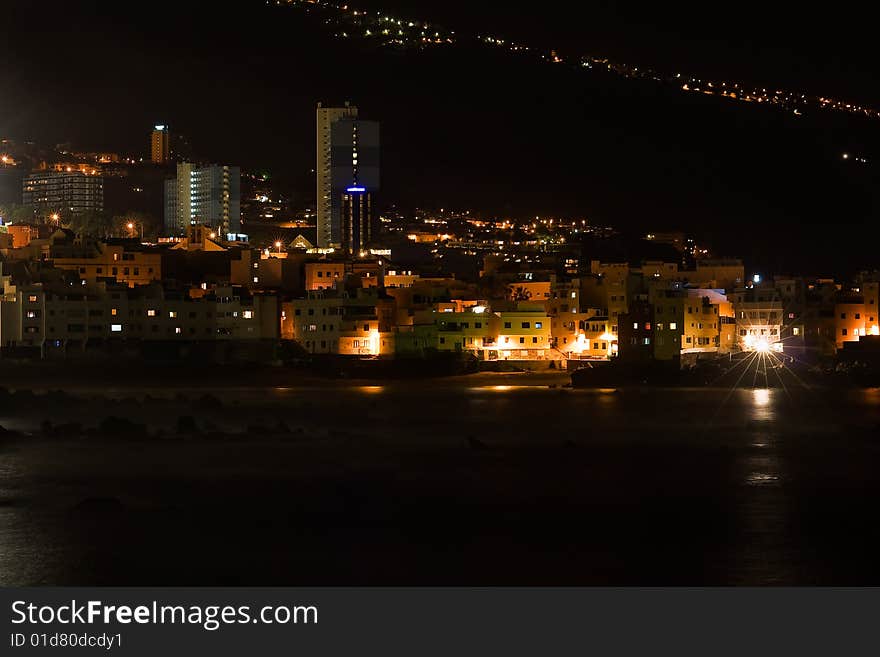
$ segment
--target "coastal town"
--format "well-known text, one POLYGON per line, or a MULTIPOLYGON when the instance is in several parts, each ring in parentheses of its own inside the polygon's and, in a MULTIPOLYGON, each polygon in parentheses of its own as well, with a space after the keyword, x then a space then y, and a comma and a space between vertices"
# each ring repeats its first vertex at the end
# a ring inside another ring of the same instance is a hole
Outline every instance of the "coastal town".
POLYGON ((193 159, 187 140, 160 124, 149 132, 148 158, 108 153, 81 153, 64 146, 42 150, 33 144, 3 140, 0 219, 0 353, 4 359, 140 358, 147 353, 174 360, 194 354, 210 359, 272 363, 324 358, 366 361, 456 359, 478 369, 575 370, 605 362, 660 363, 683 369, 709 360, 761 353, 779 363, 837 367, 842 361, 876 365, 880 339, 880 271, 864 270, 849 279, 748 270, 742 258, 721 256, 680 232, 651 232, 614 254, 608 245, 621 243, 612 227, 594 226, 586 219, 536 217, 526 220, 447 209, 401 212, 387 202, 378 210, 380 123, 359 117, 357 106, 317 107, 316 206, 296 209, 268 176, 193 159), (160 200, 161 220, 145 197, 160 200))

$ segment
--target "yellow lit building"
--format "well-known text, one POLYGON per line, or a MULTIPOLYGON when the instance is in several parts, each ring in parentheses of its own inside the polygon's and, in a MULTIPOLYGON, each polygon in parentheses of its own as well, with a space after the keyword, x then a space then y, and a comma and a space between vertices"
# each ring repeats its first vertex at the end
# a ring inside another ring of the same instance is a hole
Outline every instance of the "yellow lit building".
POLYGON ((717 304, 718 311, 719 331, 719 340, 718 345, 720 353, 729 353, 735 350, 737 343, 736 320, 733 303, 726 299, 717 304))
POLYGON ((544 309, 527 304, 520 304, 517 310, 497 312, 498 333, 495 339, 494 348, 489 350, 487 355, 490 359, 509 360, 541 360, 549 357, 548 351, 552 348, 550 318, 544 309))
POLYGON ((417 332, 424 336, 431 335, 436 341, 428 346, 440 351, 471 352, 483 358, 488 358, 487 351, 494 348, 498 322, 496 315, 479 306, 474 309, 459 312, 438 310, 422 311, 417 312, 414 318, 414 324, 417 332))
POLYGON ((645 327, 646 331, 653 328, 654 357, 658 360, 670 360, 686 355, 697 355, 731 351, 736 345, 736 327, 732 305, 724 294, 712 289, 657 286, 651 289, 649 298, 653 308, 653 327, 645 327))
POLYGON ((682 335, 681 353, 716 353, 719 349, 720 338, 719 303, 714 303, 710 296, 702 294, 709 290, 688 290, 688 297, 682 300, 683 305, 682 310, 684 328, 682 335))
MULTIPOLYGON (((580 359, 606 360, 617 355, 618 349, 618 339, 616 334, 611 333, 611 324, 609 318, 603 314, 592 314, 588 312, 579 314, 577 325, 577 332, 571 345, 564 344, 562 349, 567 358, 580 359)), ((568 336, 563 335, 563 340, 568 336)))
POLYGON ((783 351, 782 330, 784 322, 783 311, 783 303, 775 288, 753 287, 737 289, 733 295, 733 302, 736 319, 737 346, 740 351, 783 351))
POLYGON ((618 318, 628 312, 628 287, 631 270, 627 263, 602 263, 598 261, 591 261, 591 277, 586 277, 581 280, 581 287, 582 305, 606 309, 610 321, 609 332, 617 337, 618 331, 618 318))
POLYGON ((96 252, 90 257, 54 257, 53 264, 58 268, 76 272, 82 281, 93 282, 100 278, 112 278, 131 287, 149 284, 162 279, 162 264, 161 255, 155 252, 126 250, 124 246, 99 243, 96 252))
POLYGON ((368 357, 392 355, 395 351, 394 336, 388 318, 394 311, 386 312, 385 305, 393 306, 393 300, 385 304, 374 295, 364 293, 352 298, 344 293, 326 293, 320 290, 309 293, 307 298, 289 301, 282 304, 281 327, 282 339, 296 340, 308 353, 368 357))
POLYGON ((868 335, 872 327, 868 320, 868 315, 865 310, 865 298, 860 296, 848 297, 842 297, 835 305, 835 343, 838 350, 843 348, 844 343, 858 341, 860 337, 868 335))
POLYGON ((305 263, 304 268, 305 287, 306 291, 311 291, 331 289, 335 288, 337 284, 342 284, 345 278, 346 266, 344 262, 338 261, 322 261, 309 262, 305 263))

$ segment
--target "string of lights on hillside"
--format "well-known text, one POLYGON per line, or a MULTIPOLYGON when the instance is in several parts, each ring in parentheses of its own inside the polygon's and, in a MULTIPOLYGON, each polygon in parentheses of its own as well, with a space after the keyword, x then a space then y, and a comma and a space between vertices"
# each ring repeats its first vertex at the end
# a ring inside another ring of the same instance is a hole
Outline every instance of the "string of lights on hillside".
POLYGON ((658 83, 673 85, 682 92, 715 96, 738 102, 775 106, 798 117, 813 109, 831 110, 875 119, 880 118, 880 110, 825 96, 819 96, 771 87, 758 87, 728 80, 710 80, 682 73, 663 73, 651 68, 611 61, 607 58, 587 55, 571 56, 556 49, 544 50, 496 36, 486 35, 462 37, 433 23, 399 18, 383 12, 370 12, 345 4, 339 4, 325 0, 274 0, 277 5, 287 5, 319 13, 323 23, 329 27, 337 38, 364 39, 383 47, 423 49, 430 47, 454 46, 467 40, 519 55, 531 56, 552 65, 565 65, 587 70, 604 71, 630 79, 652 80, 658 83))

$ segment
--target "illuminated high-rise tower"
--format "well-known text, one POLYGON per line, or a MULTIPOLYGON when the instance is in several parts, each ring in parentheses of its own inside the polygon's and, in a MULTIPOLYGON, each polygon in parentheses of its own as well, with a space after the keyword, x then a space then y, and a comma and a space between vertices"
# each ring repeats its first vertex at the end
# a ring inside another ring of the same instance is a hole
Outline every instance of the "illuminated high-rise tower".
POLYGON ((158 165, 168 165, 171 160, 170 137, 169 127, 166 125, 156 125, 151 136, 151 162, 158 165))
POLYGON ((240 207, 240 167, 216 165, 198 165, 190 163, 178 163, 176 177, 165 181, 165 225, 166 233, 173 236, 186 234, 190 225, 197 224, 209 225, 217 230, 224 239, 241 232, 240 207))
POLYGON ((369 246, 374 243, 376 235, 376 226, 373 213, 371 192, 354 182, 342 195, 341 212, 341 250, 348 255, 356 256, 366 251, 369 246))
MULTIPOLYGON (((348 188, 363 188, 365 194, 371 194, 379 190, 380 176, 380 134, 378 122, 359 120, 358 109, 348 104, 340 108, 326 108, 319 104, 317 110, 317 239, 319 248, 340 247, 345 243, 350 243, 350 231, 344 240, 343 205, 348 188)), ((371 207, 371 197, 366 204, 371 207)))

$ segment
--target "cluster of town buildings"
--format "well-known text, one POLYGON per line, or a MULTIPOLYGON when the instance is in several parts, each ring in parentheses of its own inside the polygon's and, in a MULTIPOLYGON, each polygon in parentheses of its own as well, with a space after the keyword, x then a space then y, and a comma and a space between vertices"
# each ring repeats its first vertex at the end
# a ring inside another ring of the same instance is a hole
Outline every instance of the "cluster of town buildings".
POLYGON ((828 279, 747 277, 741 261, 699 259, 691 272, 675 262, 648 261, 638 264, 584 259, 577 272, 535 269, 489 259, 477 280, 422 275, 396 267, 387 251, 357 254, 325 253, 305 242, 261 250, 219 238, 213 228, 192 224, 186 236, 145 244, 136 239, 96 241, 53 227, 12 227, 0 231, 0 345, 8 354, 27 350, 41 357, 103 347, 122 341, 155 342, 255 341, 296 343, 305 353, 360 357, 424 357, 452 351, 489 361, 682 360, 750 351, 790 354, 803 358, 832 356, 847 344, 880 335, 878 273, 866 274, 849 286, 828 279))

